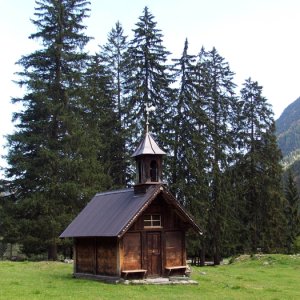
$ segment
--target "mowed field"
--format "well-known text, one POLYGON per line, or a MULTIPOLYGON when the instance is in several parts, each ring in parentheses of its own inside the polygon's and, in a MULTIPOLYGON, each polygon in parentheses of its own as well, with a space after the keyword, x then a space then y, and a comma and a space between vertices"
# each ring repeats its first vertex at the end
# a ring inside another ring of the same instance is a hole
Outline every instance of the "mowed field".
POLYGON ((6 261, 0 262, 0 300, 23 299, 33 300, 38 299, 108 299, 274 299, 300 299, 300 255, 261 255, 253 258, 242 256, 238 258, 231 264, 214 267, 192 267, 192 279, 198 281, 199 285, 139 285, 109 284, 81 279, 73 279, 72 274, 72 265, 58 262, 10 262, 6 261))

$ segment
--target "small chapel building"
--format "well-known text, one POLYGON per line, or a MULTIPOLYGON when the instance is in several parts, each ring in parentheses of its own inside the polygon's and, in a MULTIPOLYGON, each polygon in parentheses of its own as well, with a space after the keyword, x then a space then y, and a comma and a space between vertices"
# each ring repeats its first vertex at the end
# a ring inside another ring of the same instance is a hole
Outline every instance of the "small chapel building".
POLYGON ((59 237, 64 238, 74 238, 74 277, 80 277, 110 278, 157 277, 175 275, 184 275, 186 271, 186 233, 189 228, 200 233, 200 229, 193 219, 174 197, 162 181, 162 159, 165 153, 156 143, 148 131, 133 155, 136 161, 137 175, 136 183, 133 188, 97 193, 87 205, 63 232, 59 237))

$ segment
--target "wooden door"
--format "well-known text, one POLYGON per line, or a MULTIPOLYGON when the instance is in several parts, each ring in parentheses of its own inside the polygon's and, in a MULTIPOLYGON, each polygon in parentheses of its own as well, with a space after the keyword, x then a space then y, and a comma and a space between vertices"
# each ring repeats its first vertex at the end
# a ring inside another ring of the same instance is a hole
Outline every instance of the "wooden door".
POLYGON ((148 269, 147 267, 148 273, 146 273, 150 276, 161 276, 162 272, 161 253, 161 234, 158 232, 148 232, 147 235, 147 253, 148 269))

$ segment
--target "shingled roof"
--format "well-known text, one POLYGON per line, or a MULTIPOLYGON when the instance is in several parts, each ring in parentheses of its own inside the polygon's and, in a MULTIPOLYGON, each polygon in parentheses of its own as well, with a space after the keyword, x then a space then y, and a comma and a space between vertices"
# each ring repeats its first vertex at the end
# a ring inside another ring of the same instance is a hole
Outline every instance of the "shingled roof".
POLYGON ((99 236, 121 237, 148 206, 156 197, 160 193, 162 193, 166 201, 176 207, 179 213, 196 231, 200 232, 200 230, 193 220, 166 189, 163 185, 153 185, 148 188, 146 193, 142 194, 135 194, 133 189, 126 189, 96 194, 92 200, 87 205, 64 231, 60 236, 61 238, 72 237, 101 237, 99 236))

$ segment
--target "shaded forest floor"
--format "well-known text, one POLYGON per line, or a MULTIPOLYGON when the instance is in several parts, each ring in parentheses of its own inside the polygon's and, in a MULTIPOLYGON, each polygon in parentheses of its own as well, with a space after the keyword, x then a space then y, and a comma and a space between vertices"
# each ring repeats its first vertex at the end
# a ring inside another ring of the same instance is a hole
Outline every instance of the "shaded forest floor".
POLYGON ((31 299, 147 299, 300 299, 300 255, 259 255, 252 258, 248 256, 240 256, 231 263, 216 267, 193 267, 191 277, 200 283, 196 285, 182 285, 160 286, 142 285, 138 286, 130 285, 115 285, 80 279, 73 279, 72 274, 72 265, 56 262, 10 262, 6 261, 0 262, 0 299, 31 299))

